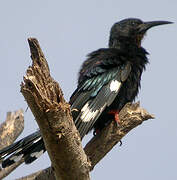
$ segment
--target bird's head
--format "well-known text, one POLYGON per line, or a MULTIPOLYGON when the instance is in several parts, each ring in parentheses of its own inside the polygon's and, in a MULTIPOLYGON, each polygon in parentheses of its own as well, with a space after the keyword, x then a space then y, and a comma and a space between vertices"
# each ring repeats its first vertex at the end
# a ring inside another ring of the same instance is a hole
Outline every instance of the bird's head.
POLYGON ((114 24, 111 29, 110 36, 109 46, 112 47, 118 47, 122 44, 120 43, 129 44, 129 43, 137 45, 139 47, 141 47, 141 43, 144 36, 147 31, 148 30, 153 27, 160 25, 169 24, 173 23, 172 22, 166 21, 155 21, 143 22, 142 20, 134 18, 128 18, 130 19, 125 19, 121 21, 114 24))

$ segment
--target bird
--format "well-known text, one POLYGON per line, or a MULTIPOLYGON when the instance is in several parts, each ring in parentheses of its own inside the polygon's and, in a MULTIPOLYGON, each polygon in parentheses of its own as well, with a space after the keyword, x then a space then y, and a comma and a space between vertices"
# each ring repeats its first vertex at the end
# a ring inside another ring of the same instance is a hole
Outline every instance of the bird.
MULTIPOLYGON (((147 31, 152 28, 161 25, 170 24, 173 22, 167 21, 151 21, 145 22, 136 18, 127 18, 116 23, 111 27, 108 48, 101 48, 87 55, 87 59, 83 63, 80 69, 78 78, 77 87, 71 96, 69 101, 74 122, 77 129, 80 134, 81 139, 92 130, 93 130, 95 134, 99 133, 110 121, 114 120, 120 126, 119 112, 127 102, 133 102, 138 94, 141 84, 141 80, 142 72, 145 70, 148 63, 148 53, 142 46, 142 41, 147 31)), ((0 161, 3 168, 7 167, 23 158, 24 158, 26 164, 32 163, 35 160, 46 151, 45 146, 40 132, 39 130, 34 133, 1 150, 0 151, 0 161)))

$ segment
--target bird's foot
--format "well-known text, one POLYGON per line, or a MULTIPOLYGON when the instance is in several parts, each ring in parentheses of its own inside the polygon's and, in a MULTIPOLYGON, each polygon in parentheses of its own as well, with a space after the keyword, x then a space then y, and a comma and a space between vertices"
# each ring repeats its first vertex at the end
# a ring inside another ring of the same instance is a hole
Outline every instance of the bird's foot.
POLYGON ((119 115, 119 111, 117 110, 111 110, 107 113, 113 115, 114 115, 114 119, 118 127, 120 127, 121 121, 120 123, 119 115))
MULTIPOLYGON (((107 113, 113 115, 114 115, 114 119, 116 123, 117 126, 120 127, 121 122, 119 118, 119 111, 117 110, 111 110, 107 113)), ((120 145, 118 146, 122 146, 122 141, 121 140, 119 141, 120 145)))

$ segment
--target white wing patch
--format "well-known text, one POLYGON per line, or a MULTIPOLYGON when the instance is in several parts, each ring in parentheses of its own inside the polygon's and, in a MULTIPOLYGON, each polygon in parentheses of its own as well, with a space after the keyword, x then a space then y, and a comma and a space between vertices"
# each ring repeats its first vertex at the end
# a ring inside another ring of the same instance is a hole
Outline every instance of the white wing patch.
POLYGON ((12 160, 15 162, 17 162, 21 160, 23 156, 23 154, 22 154, 18 156, 14 156, 9 159, 12 160))
POLYGON ((89 104, 87 102, 82 109, 82 111, 81 109, 82 114, 80 118, 83 120, 81 121, 88 122, 91 120, 92 120, 93 117, 97 114, 98 110, 94 111, 89 108, 89 104))
POLYGON ((44 152, 44 150, 40 150, 42 151, 31 153, 30 156, 33 157, 37 158, 40 157, 44 152))
MULTIPOLYGON (((102 108, 104 109, 106 105, 106 101, 105 104, 102 104, 99 109, 94 109, 94 111, 92 106, 94 106, 88 103, 90 102, 87 102, 83 107, 81 111, 82 115, 81 114, 80 119, 84 122, 88 122, 94 119, 101 110, 102 112, 102 108)), ((110 91, 116 93, 119 91, 121 84, 122 83, 117 80, 112 80, 109 85, 110 91)))
POLYGON ((112 80, 110 84, 110 90, 116 92, 118 91, 121 85, 121 84, 122 83, 117 80, 112 80))

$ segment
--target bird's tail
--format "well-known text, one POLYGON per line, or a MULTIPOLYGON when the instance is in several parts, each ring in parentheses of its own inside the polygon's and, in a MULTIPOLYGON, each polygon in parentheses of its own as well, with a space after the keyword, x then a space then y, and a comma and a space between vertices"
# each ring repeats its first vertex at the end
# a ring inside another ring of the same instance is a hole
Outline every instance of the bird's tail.
POLYGON ((1 150, 0 151, 0 163, 2 166, 4 168, 9 166, 16 162, 20 161, 23 158, 26 164, 28 164, 34 161, 35 160, 46 151, 42 137, 39 130, 36 132, 24 138, 9 146, 1 150))

